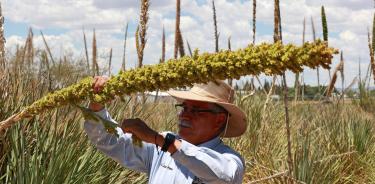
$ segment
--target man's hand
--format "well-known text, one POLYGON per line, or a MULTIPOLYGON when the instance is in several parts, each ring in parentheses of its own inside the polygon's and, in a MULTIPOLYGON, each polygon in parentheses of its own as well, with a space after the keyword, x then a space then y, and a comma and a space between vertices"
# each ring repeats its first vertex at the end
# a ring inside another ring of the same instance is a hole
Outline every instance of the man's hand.
MULTIPOLYGON (((94 79, 93 85, 92 85, 94 93, 98 93, 102 91, 100 90, 103 90, 104 86, 109 79, 109 77, 105 76, 95 76, 94 79)), ((104 107, 104 105, 99 103, 91 102, 90 101, 89 108, 91 110, 96 112, 102 110, 104 107)))
MULTIPOLYGON (((131 133, 143 141, 146 142, 158 145, 160 147, 162 147, 164 143, 164 136, 163 136, 157 132, 148 127, 146 123, 137 117, 136 119, 125 119, 121 124, 121 128, 124 132, 131 133)), ((177 140, 175 140, 175 142, 168 148, 168 152, 172 154, 176 152, 181 146, 181 141, 177 140)))
POLYGON ((146 123, 140 119, 138 118, 134 119, 125 119, 121 124, 121 128, 124 132, 131 133, 143 141, 151 143, 155 143, 155 135, 159 135, 157 132, 148 127, 146 123))

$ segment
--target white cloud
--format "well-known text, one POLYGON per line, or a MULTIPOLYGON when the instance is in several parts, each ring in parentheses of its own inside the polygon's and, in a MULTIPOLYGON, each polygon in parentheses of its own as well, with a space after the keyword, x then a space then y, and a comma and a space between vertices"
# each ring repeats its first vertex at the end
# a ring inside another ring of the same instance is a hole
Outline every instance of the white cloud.
POLYGON ((374 3, 373 1, 365 0, 324 0, 306 0, 306 4, 308 5, 319 6, 325 5, 324 6, 340 7, 344 7, 349 8, 353 10, 371 9, 374 7, 374 3))
POLYGON ((355 34, 352 32, 348 30, 344 31, 339 34, 340 39, 344 40, 345 41, 354 41, 358 40, 355 34))
MULTIPOLYGON (((128 36, 127 57, 128 65, 133 67, 137 60, 134 41, 134 30, 139 18, 139 1, 127 0, 110 0, 106 1, 94 0, 67 0, 63 1, 57 0, 4 0, 3 7, 6 20, 25 23, 39 29, 54 28, 64 28, 67 32, 56 36, 46 35, 48 41, 58 53, 61 46, 71 49, 80 56, 83 52, 82 26, 86 27, 90 49, 91 47, 92 29, 96 27, 99 50, 102 56, 103 65, 107 60, 109 49, 113 47, 113 60, 115 71, 120 67, 123 47, 123 32, 125 22, 130 21, 131 25, 128 36)), ((317 37, 321 37, 321 30, 320 7, 324 3, 327 16, 329 29, 329 45, 344 51, 346 71, 349 79, 354 77, 358 70, 358 57, 362 58, 362 71, 365 71, 368 63, 367 29, 372 23, 373 12, 372 8, 373 2, 362 0, 350 0, 346 1, 334 0, 286 0, 281 2, 281 11, 284 43, 302 44, 302 20, 306 17, 306 41, 312 40, 310 17, 314 19, 317 37)), ((251 25, 252 7, 252 1, 230 0, 215 0, 217 15, 220 48, 226 49, 228 37, 231 37, 232 49, 236 49, 244 47, 252 41, 251 25)), ((198 48, 202 51, 214 52, 214 32, 211 1, 207 1, 203 4, 199 4, 195 1, 181 1, 181 28, 184 40, 188 40, 193 49, 198 48)), ((175 22, 175 1, 169 0, 161 0, 159 1, 151 1, 150 10, 149 28, 147 32, 147 44, 145 51, 144 64, 150 64, 157 63, 161 54, 161 38, 163 24, 167 33, 166 42, 167 58, 173 58, 173 50, 175 22)), ((257 35, 256 42, 272 42, 273 22, 273 1, 267 0, 265 1, 257 1, 257 35)), ((305 81, 311 84, 316 84, 316 71, 307 69, 305 73, 305 81)), ((23 43, 25 38, 10 36, 6 45, 23 43)), ((321 70, 321 83, 328 83, 328 72, 321 70)), ((294 75, 288 74, 289 84, 293 84, 294 75)), ((338 62, 338 55, 334 58, 333 68, 338 62)))
MULTIPOLYGON (((93 4, 98 8, 103 9, 124 9, 133 8, 138 9, 140 5, 140 1, 138 0, 105 0, 107 1, 99 0, 93 0, 93 4)), ((172 0, 159 0, 157 1, 150 1, 150 7, 157 7, 173 5, 176 2, 172 0)))
POLYGON ((5 44, 7 49, 8 49, 9 52, 14 52, 17 47, 17 45, 21 45, 24 44, 24 39, 22 37, 18 36, 11 36, 6 39, 6 44, 5 44))
POLYGON ((71 0, 63 1, 52 0, 54 1, 40 0, 6 0, 3 6, 5 11, 4 13, 7 19, 16 22, 21 22, 26 23, 33 27, 40 29, 53 28, 76 29, 81 29, 83 26, 91 28, 106 29, 120 29, 126 21, 134 21, 133 17, 137 14, 135 8, 130 8, 125 11, 116 10, 116 11, 95 8, 90 0, 85 0, 75 1, 71 0))

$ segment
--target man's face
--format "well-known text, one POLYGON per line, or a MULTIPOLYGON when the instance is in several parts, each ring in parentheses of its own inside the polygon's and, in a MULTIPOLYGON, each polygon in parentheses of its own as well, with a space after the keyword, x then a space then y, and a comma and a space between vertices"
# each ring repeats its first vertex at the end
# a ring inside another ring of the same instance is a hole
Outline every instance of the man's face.
POLYGON ((196 145, 207 141, 213 138, 219 134, 222 128, 225 123, 226 113, 219 113, 207 112, 210 110, 217 110, 217 107, 215 107, 215 104, 211 103, 196 101, 187 100, 182 103, 185 109, 181 111, 178 116, 179 120, 178 127, 179 129, 178 134, 185 140, 191 143, 196 145))

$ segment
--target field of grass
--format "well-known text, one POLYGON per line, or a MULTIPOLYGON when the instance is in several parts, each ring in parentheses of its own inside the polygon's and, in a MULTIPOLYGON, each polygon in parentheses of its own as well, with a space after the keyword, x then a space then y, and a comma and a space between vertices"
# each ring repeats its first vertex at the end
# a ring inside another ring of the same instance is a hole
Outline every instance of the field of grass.
MULTIPOLYGON (((0 183, 146 183, 148 179, 145 175, 133 172, 122 167, 97 151, 90 143, 82 128, 83 119, 79 110, 72 106, 67 106, 62 108, 51 110, 33 118, 21 121, 6 131, 1 133, 0 152, 0 183)), ((291 180, 297 183, 375 183, 375 134, 374 101, 364 90, 360 100, 349 102, 335 101, 327 104, 317 103, 289 102, 293 167, 291 180)), ((285 174, 288 170, 287 161, 287 140, 286 136, 284 108, 282 101, 278 102, 271 102, 266 111, 262 112, 265 98, 261 91, 254 95, 244 98, 245 94, 237 93, 236 103, 247 113, 249 126, 245 134, 239 138, 229 139, 224 139, 226 143, 242 154, 246 162, 246 171, 244 183, 285 183, 288 179, 285 174)), ((68 59, 48 68, 44 65, 28 64, 16 54, 11 56, 7 64, 7 70, 0 73, 0 120, 3 120, 49 92, 74 83, 85 76, 89 75, 84 66, 83 60, 75 59, 68 59)), ((155 102, 134 102, 128 95, 121 99, 115 99, 108 107, 114 118, 119 121, 125 118, 138 117, 144 120, 153 128, 160 131, 175 130, 177 121, 176 112, 172 104, 159 101, 155 102)), ((48 62, 42 52, 37 62, 48 62)))
MULTIPOLYGON (((309 92, 312 101, 289 101, 289 111, 285 110, 283 99, 279 101, 271 101, 264 109, 267 99, 266 94, 270 86, 264 92, 262 88, 250 96, 250 91, 238 90, 236 94, 236 104, 244 110, 248 117, 248 129, 240 138, 224 139, 224 142, 237 151, 244 157, 246 164, 244 183, 306 183, 310 184, 375 183, 375 91, 367 91, 364 85, 366 82, 360 84, 359 98, 342 100, 334 99, 329 103, 323 103, 314 97, 323 95, 318 73, 318 84, 316 88, 319 94, 309 92), (288 141, 287 130, 290 130, 290 141, 288 141), (287 121, 290 125, 290 129, 286 128, 287 121), (292 145, 289 153, 288 143, 292 145)), ((84 121, 81 112, 73 105, 47 110, 37 116, 21 120, 11 127, 0 132, 0 183, 12 184, 49 183, 127 183, 147 183, 147 176, 124 168, 98 151, 89 141, 82 127, 84 121)), ((110 74, 112 48, 108 66, 98 66, 95 31, 93 36, 92 63, 88 57, 86 37, 84 32, 85 58, 76 58, 69 54, 58 59, 53 56, 45 40, 45 49, 34 48, 31 29, 24 45, 18 46, 15 53, 5 53, 2 24, 0 24, 0 119, 1 122, 49 93, 76 83, 84 77, 95 75, 110 74)), ((113 118, 118 121, 128 118, 138 117, 144 120, 154 129, 160 131, 175 131, 177 120, 176 111, 171 103, 151 99, 133 100, 134 96, 124 96, 113 101, 107 106, 113 118)), ((139 26, 136 32, 137 67, 143 67, 143 51, 145 47, 149 1, 142 0, 139 26)), ((180 0, 176 0, 176 25, 174 55, 174 59, 185 55, 183 38, 179 29, 180 0)), ((279 0, 275 0, 274 25, 274 43, 281 43, 281 32, 279 0)), ((323 40, 328 42, 328 34, 326 18, 322 7, 323 40)), ((215 31, 215 51, 219 51, 215 8, 212 0, 215 31)), ((280 49, 271 50, 265 49, 270 57, 263 58, 262 62, 280 61, 272 56, 280 49)), ((253 43, 255 43, 256 1, 253 0, 253 43)), ((162 51, 160 63, 165 62, 165 37, 163 29, 162 51)), ((338 72, 343 71, 343 66, 338 65, 331 76, 336 80, 338 72)), ((125 70, 126 37, 125 35, 124 56, 121 70, 125 70)), ((374 55, 369 36, 369 44, 371 59, 374 64, 374 55)), ((332 91, 335 83, 333 81, 327 91, 332 91)), ((281 87, 276 87, 276 92, 281 94, 281 87)), ((87 106, 88 100, 79 105, 87 106)), ((230 38, 228 38, 228 48, 230 51, 230 38)), ((287 83, 284 74, 283 83, 287 83)), ((188 44, 191 57, 193 55, 188 44)), ((343 64, 343 59, 339 62, 343 64)))

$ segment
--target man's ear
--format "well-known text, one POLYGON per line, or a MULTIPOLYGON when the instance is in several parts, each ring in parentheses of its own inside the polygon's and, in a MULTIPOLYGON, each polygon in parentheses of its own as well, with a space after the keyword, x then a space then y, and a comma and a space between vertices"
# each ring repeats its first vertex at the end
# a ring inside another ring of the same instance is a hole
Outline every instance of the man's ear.
POLYGON ((224 122, 226 120, 226 116, 228 116, 224 113, 220 113, 219 116, 220 120, 224 122))
POLYGON ((226 118, 226 115, 223 113, 221 113, 217 115, 216 121, 216 125, 220 128, 227 122, 225 122, 226 118))

